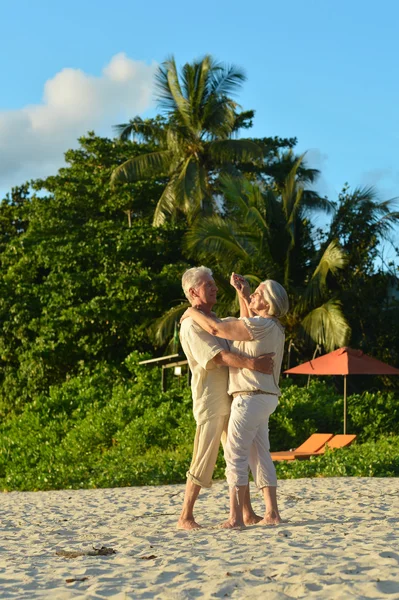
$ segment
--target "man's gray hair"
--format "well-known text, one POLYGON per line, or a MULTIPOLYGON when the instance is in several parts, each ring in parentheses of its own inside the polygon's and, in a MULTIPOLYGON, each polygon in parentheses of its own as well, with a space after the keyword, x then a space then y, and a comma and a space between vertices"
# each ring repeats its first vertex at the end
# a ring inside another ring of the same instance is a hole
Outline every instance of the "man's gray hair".
POLYGON ((185 271, 182 277, 182 287, 185 295, 187 299, 191 302, 193 298, 192 297, 189 290, 192 288, 196 288, 201 282, 204 275, 208 275, 212 276, 212 270, 204 266, 197 267, 191 268, 185 271))
POLYGON ((288 312, 289 308, 289 302, 287 293, 283 286, 277 282, 273 280, 266 280, 261 283, 262 287, 263 295, 266 301, 270 306, 269 315, 277 317, 277 318, 282 317, 288 312))

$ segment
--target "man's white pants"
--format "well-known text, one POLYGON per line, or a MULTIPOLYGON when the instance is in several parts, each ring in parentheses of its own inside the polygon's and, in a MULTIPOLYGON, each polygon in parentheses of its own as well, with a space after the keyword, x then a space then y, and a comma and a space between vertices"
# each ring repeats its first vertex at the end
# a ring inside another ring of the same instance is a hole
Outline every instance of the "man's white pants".
POLYGON ((249 469, 250 467, 256 486, 260 489, 267 486, 277 486, 276 471, 270 455, 269 432, 269 418, 278 405, 278 396, 265 394, 248 395, 244 393, 235 397, 232 404, 225 449, 226 471, 227 482, 231 486, 246 486, 249 481, 249 469))

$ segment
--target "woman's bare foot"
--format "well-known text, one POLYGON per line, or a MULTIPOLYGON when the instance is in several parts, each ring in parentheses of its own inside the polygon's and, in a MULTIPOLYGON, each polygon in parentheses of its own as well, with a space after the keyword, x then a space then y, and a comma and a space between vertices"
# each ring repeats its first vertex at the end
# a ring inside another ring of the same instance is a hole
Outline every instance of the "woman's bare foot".
POLYGON ((258 523, 263 520, 263 518, 254 512, 248 514, 244 514, 243 518, 245 526, 249 526, 254 525, 258 523))
POLYGON ((233 519, 228 519, 228 520, 221 524, 219 528, 234 529, 245 529, 245 525, 243 521, 241 521, 233 519))
POLYGON ((262 519, 257 523, 260 525, 278 525, 283 522, 278 512, 272 511, 273 512, 266 513, 263 519, 262 519))
POLYGON ((178 529, 187 530, 191 530, 200 529, 203 527, 197 523, 194 519, 184 519, 180 518, 178 522, 177 527, 178 529))

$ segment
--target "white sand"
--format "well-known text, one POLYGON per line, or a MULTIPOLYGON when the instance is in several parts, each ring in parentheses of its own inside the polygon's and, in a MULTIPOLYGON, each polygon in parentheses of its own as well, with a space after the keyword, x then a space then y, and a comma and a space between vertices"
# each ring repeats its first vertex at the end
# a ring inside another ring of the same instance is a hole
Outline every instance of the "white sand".
MULTIPOLYGON (((183 496, 184 485, 136 488, 1 494, 0 598, 52 599, 87 598, 125 599, 152 598, 184 599, 189 598, 265 598, 269 600, 290 598, 391 598, 399 598, 399 479, 334 478, 280 481, 281 515, 291 521, 278 527, 252 527, 242 531, 222 530, 215 527, 226 517, 227 491, 225 483, 216 483, 211 490, 203 492, 198 503, 197 518, 207 528, 191 533, 178 531, 175 527, 183 496), (117 554, 109 556, 83 556, 68 558, 56 555, 56 550, 85 551, 102 545, 114 548, 117 554), (68 583, 67 579, 85 579, 68 583)), ((254 504, 259 513, 263 509, 260 497, 254 490, 254 504)))

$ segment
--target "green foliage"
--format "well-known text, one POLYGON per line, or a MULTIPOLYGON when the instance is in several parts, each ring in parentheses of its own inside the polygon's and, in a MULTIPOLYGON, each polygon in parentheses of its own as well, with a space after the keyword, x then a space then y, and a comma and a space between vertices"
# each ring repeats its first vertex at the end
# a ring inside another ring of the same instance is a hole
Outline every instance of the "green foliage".
POLYGON ((339 397, 333 387, 330 387, 315 379, 307 389, 292 384, 290 379, 283 382, 284 389, 277 408, 270 418, 270 442, 272 451, 287 450, 298 446, 313 433, 318 431, 335 433, 341 431, 342 413, 339 397))
POLYGON ((327 451, 324 455, 317 457, 312 457, 308 460, 298 460, 282 463, 278 463, 276 468, 278 478, 331 477, 355 476, 360 477, 394 477, 399 476, 399 436, 381 438, 377 441, 371 441, 360 444, 354 444, 349 448, 327 451))
MULTIPOLYGON (((80 139, 79 149, 66 151, 66 166, 53 176, 16 187, 0 204, 0 485, 5 489, 40 489, 165 483, 184 480, 190 459, 194 428, 189 391, 172 385, 167 394, 159 392, 160 371, 140 368, 137 352, 162 353, 185 304, 179 280, 185 268, 201 262, 213 268, 220 292, 219 310, 223 316, 237 309, 227 278, 231 270, 242 271, 255 284, 266 276, 285 282, 293 308, 287 318, 287 332, 298 362, 312 355, 314 348, 308 338, 327 348, 343 344, 352 330, 352 345, 395 365, 399 360, 398 280, 392 264, 390 273, 375 268, 379 243, 399 219, 390 202, 378 202, 371 190, 342 190, 328 233, 317 232, 311 219, 315 209, 331 212, 332 202, 309 189, 319 173, 292 152, 297 139, 273 137, 238 139, 236 133, 253 125, 254 111, 242 111, 231 96, 245 78, 239 68, 223 66, 208 56, 199 61, 186 64, 179 74, 172 58, 162 65, 158 74, 159 99, 164 115, 145 120, 137 117, 119 127, 120 140, 100 138, 91 133, 80 139), (119 182, 111 186, 111 174, 119 182)), ((278 467, 296 477, 304 468, 315 474, 349 473, 380 474, 396 472, 398 404, 395 394, 363 393, 348 398, 348 429, 358 435, 358 446, 307 462, 278 467)), ((315 431, 342 431, 342 396, 319 380, 306 389, 285 383, 281 404, 271 420, 271 439, 274 450, 295 447, 315 431)), ((216 474, 223 476, 223 462, 220 456, 216 474)), ((386 387, 394 384, 387 378, 382 381, 386 387)), ((367 377, 367 385, 374 387, 375 381, 367 377)))
MULTIPOLYGON (((162 484, 183 482, 190 463, 195 430, 190 389, 186 387, 180 389, 177 380, 170 375, 169 390, 163 394, 160 389, 160 369, 138 366, 140 355, 135 351, 126 360, 124 373, 101 362, 91 372, 87 367, 61 385, 51 387, 49 394, 40 394, 19 414, 9 415, 0 428, 0 489, 21 490, 103 487, 162 484)), ((308 464, 278 465, 280 477, 318 475, 378 475, 395 473, 398 466, 395 452, 399 438, 399 400, 393 393, 354 395, 348 399, 350 431, 358 434, 357 447, 327 454, 308 464)), ((342 427, 342 399, 332 388, 320 381, 314 381, 308 389, 285 383, 282 399, 270 422, 271 447, 275 450, 296 447, 314 431, 340 432, 342 427)), ((224 478, 224 460, 220 451, 214 478, 224 478)))
POLYGON ((155 339, 151 334, 153 321, 170 305, 170 298, 181 295, 180 276, 186 265, 181 258, 182 227, 166 225, 156 229, 151 226, 146 206, 141 211, 131 198, 132 189, 119 189, 117 193, 111 189, 109 180, 113 165, 123 157, 141 150, 141 146, 126 142, 115 142, 90 135, 81 140, 81 149, 67 153, 68 167, 61 169, 58 175, 33 184, 37 191, 49 193, 30 198, 25 194, 15 192, 13 202, 5 201, 0 204, 0 214, 10 226, 3 228, 4 251, 0 255, 1 268, 0 279, 0 415, 5 415, 8 410, 18 410, 35 396, 77 373, 82 366, 92 366, 99 361, 106 361, 111 365, 119 365, 133 349, 144 351, 154 349, 155 339), (130 202, 131 227, 125 214, 130 202), (21 226, 17 229, 10 227, 15 222, 21 226))
POLYGON ((97 365, 94 372, 84 371, 61 386, 52 388, 48 396, 40 395, 19 415, 9 416, 0 428, 0 486, 4 489, 42 489, 90 487, 158 483, 184 479, 190 456, 195 427, 191 412, 191 395, 188 389, 180 390, 173 387, 166 393, 160 392, 160 370, 137 366, 138 354, 134 353, 126 362, 128 368, 134 371, 132 378, 110 369, 105 363, 97 365))
MULTIPOLYGON (((324 382, 318 378, 313 378, 308 388, 301 387, 292 384, 290 380, 283 380, 283 391, 278 407, 270 419, 270 431, 271 449, 275 451, 296 448, 313 433, 318 432, 335 433, 342 433, 343 423, 343 398, 330 383, 324 382)), ((347 427, 349 432, 357 435, 359 443, 377 439, 382 435, 399 435, 399 399, 396 393, 390 392, 380 392, 372 393, 367 392, 349 396, 347 400, 347 427)))

